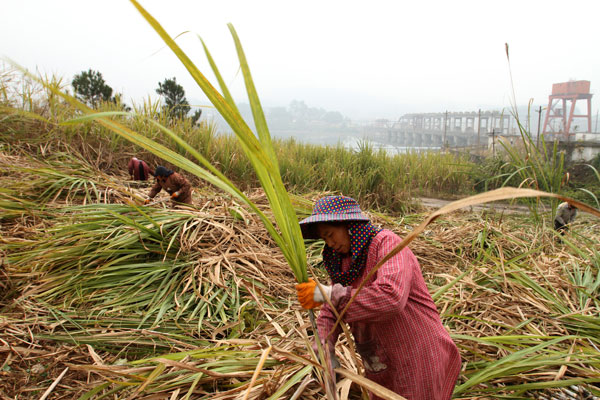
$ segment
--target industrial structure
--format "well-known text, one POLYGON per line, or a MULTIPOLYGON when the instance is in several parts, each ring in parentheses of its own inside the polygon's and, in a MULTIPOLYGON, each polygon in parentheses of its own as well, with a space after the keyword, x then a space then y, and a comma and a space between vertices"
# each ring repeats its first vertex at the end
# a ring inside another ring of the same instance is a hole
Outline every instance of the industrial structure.
MULTIPOLYGON (((519 124, 512 114, 508 112, 478 110, 470 112, 417 113, 405 114, 396 121, 377 120, 365 128, 364 135, 368 140, 396 148, 422 148, 431 149, 454 148, 469 148, 481 155, 486 149, 495 154, 500 142, 511 145, 522 141, 519 124)), ((600 152, 600 134, 592 132, 592 126, 590 81, 581 80, 553 84, 542 128, 541 130, 542 107, 539 107, 536 132, 527 125, 525 129, 537 141, 557 141, 560 147, 567 151, 569 160, 590 160, 600 152), (581 113, 576 106, 578 101, 586 103, 588 113, 581 113)))
POLYGON ((552 84, 552 93, 549 97, 549 101, 543 128, 542 133, 546 135, 549 134, 561 134, 565 140, 569 140, 569 136, 579 132, 583 132, 592 133, 592 127, 591 102, 592 95, 590 92, 590 81, 582 80, 552 84), (585 101, 587 104, 587 114, 575 114, 577 101, 585 101), (584 128, 573 129, 579 125, 573 125, 574 120, 585 119, 587 123, 584 128))

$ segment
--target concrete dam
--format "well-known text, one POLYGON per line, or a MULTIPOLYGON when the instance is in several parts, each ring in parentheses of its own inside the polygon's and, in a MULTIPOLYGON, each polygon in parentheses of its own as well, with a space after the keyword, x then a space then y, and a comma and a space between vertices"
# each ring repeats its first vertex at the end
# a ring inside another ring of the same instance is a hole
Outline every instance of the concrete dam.
POLYGON ((495 111, 487 111, 483 112, 455 112, 433 113, 419 113, 405 114, 396 121, 378 120, 366 128, 366 136, 372 141, 405 147, 431 147, 435 148, 446 147, 487 146, 489 137, 494 135, 509 136, 519 135, 518 124, 512 115, 495 111))

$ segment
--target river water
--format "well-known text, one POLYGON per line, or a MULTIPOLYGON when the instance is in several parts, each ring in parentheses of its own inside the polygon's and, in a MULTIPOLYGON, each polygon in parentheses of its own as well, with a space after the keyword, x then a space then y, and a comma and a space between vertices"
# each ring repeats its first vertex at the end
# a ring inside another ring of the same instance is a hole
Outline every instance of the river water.
POLYGON ((402 154, 410 152, 440 151, 440 147, 410 147, 396 146, 389 144, 371 141, 363 138, 347 137, 342 141, 342 145, 346 148, 356 150, 358 150, 366 145, 370 146, 374 149, 382 149, 390 155, 402 154))

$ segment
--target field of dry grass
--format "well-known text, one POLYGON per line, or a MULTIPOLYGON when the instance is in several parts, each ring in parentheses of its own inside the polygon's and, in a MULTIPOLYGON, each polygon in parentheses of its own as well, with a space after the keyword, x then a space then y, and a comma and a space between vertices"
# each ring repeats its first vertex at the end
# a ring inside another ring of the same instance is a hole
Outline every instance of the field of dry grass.
MULTIPOLYGON (((547 204, 529 197, 529 213, 510 215, 484 210, 447 213, 425 227, 434 210, 419 208, 412 195, 471 189, 465 170, 466 160, 442 154, 409 155, 392 159, 365 146, 354 153, 348 149, 308 147, 292 142, 273 144, 239 39, 230 25, 254 119, 255 132, 245 123, 215 65, 210 64, 221 91, 212 85, 154 19, 132 0, 144 17, 178 57, 236 135, 218 136, 210 125, 192 126, 188 118, 167 120, 157 104, 134 105, 134 113, 125 113, 111 102, 92 109, 67 94, 63 80, 0 71, 0 398, 7 399, 358 399, 362 388, 378 389, 361 377, 361 361, 352 352, 351 338, 344 337, 335 348, 341 362, 333 392, 321 362, 310 349, 313 324, 297 302, 293 284, 309 275, 326 279, 318 264, 322 243, 304 243, 295 220, 310 212, 313 200, 326 190, 356 197, 376 223, 415 240, 409 245, 421 263, 422 271, 444 323, 461 352, 462 368, 453 397, 457 399, 516 399, 600 396, 600 235, 598 210, 577 203, 597 216, 581 215, 566 236, 559 238, 551 228, 552 212, 565 183, 564 156, 555 151, 549 156, 532 145, 525 154, 508 148, 509 160, 493 159, 494 164, 511 164, 512 172, 482 177, 486 183, 515 178, 519 186, 547 191, 555 196, 547 204), (132 154, 194 176, 194 206, 171 209, 165 197, 148 206, 143 205, 149 187, 128 181, 123 169, 132 154)), ((597 202, 597 194, 585 193, 597 202)))
MULTIPOLYGON (((14 149, 0 154, 1 265, 0 294, 0 398, 5 399, 55 398, 224 399, 242 398, 248 389, 250 398, 325 398, 319 367, 308 354, 311 324, 295 298, 292 274, 280 252, 256 216, 245 207, 207 187, 196 187, 193 207, 171 210, 160 202, 148 208, 137 205, 149 188, 126 181, 128 177, 104 173, 78 158, 58 153, 42 157, 14 149)), ((485 212, 458 212, 439 219, 409 246, 418 258, 445 325, 459 347, 464 364, 454 398, 548 398, 562 387, 583 387, 600 394, 591 384, 600 382, 600 284, 599 219, 582 214, 565 240, 559 242, 548 226, 533 223, 527 215, 507 215, 485 212)), ((421 222, 429 209, 395 218, 372 212, 375 222, 403 236, 421 222)), ((360 391, 349 379, 338 375, 338 387, 341 398, 358 398, 360 391)), ((344 340, 335 348, 344 368, 360 371, 344 340)), ((247 194, 267 215, 270 211, 262 190, 253 190, 247 194)), ((324 273, 318 269, 318 243, 309 247, 311 269, 324 281, 324 273)), ((310 212, 310 201, 320 195, 316 193, 312 199, 296 199, 297 212, 300 216, 310 212)))

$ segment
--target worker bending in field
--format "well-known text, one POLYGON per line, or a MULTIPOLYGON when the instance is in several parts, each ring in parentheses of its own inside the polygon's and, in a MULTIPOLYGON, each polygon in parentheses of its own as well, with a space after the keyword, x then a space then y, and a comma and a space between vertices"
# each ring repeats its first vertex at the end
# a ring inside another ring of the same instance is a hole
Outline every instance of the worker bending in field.
POLYGON ((577 208, 573 205, 567 202, 563 202, 559 204, 554 221, 554 229, 562 235, 569 229, 568 225, 574 221, 577 214, 577 208))
POLYGON ((140 180, 144 181, 148 179, 150 175, 153 175, 147 163, 134 157, 132 157, 128 164, 128 171, 130 176, 132 180, 140 180))
POLYGON ((149 194, 149 199, 145 200, 147 205, 163 188, 170 195, 174 206, 179 203, 192 204, 192 193, 191 186, 188 180, 178 173, 168 169, 162 166, 158 166, 155 171, 154 174, 156 181, 149 194))
MULTIPOLYGON (((405 248, 381 266, 366 283, 349 306, 342 319, 349 325, 356 342, 356 347, 362 358, 367 378, 376 382, 410 400, 423 400, 450 399, 461 367, 461 360, 456 346, 443 326, 435 305, 425 283, 418 261, 409 248, 405 248)), ((362 281, 381 259, 402 241, 394 232, 373 226, 354 199, 342 196, 328 196, 317 201, 311 216, 300 222, 304 239, 324 239, 323 263, 332 281, 331 286, 322 286, 338 313, 344 309, 362 281)), ((329 336, 336 320, 335 315, 315 281, 296 285, 299 300, 303 308, 310 309, 325 303, 320 311, 317 323, 319 336, 324 347, 327 342, 332 361, 335 356, 334 347, 341 330, 339 324, 329 336)), ((371 400, 379 398, 370 393, 371 400)))

